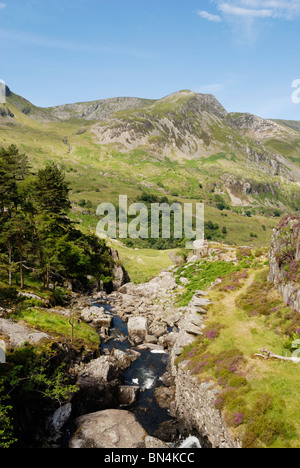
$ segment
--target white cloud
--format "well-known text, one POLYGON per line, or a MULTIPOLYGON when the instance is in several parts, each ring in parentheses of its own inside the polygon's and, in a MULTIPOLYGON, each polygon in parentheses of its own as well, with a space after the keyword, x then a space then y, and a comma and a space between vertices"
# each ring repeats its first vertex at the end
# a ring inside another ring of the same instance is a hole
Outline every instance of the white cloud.
POLYGON ((269 18, 273 16, 273 13, 271 9, 253 9, 245 8, 231 4, 227 3, 221 3, 218 7, 220 11, 226 15, 233 16, 235 16, 247 18, 269 18))
POLYGON ((6 4, 4 3, 0 3, 0 9, 5 9, 6 8, 6 4))
POLYGON ((224 20, 244 19, 246 20, 269 19, 278 19, 293 20, 300 16, 300 0, 230 0, 226 1, 222 0, 211 0, 216 6, 218 15, 205 11, 198 11, 197 14, 203 18, 211 21, 220 22, 224 20))
POLYGON ((197 11, 197 14, 201 17, 208 20, 208 21, 215 22, 222 22, 222 18, 218 15, 216 15, 209 13, 205 11, 197 11))

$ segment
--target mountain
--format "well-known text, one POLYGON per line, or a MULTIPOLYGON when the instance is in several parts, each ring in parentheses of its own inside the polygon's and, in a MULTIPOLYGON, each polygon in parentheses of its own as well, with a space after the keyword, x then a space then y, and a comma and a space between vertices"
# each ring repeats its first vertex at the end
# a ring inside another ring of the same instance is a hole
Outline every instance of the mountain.
POLYGON ((273 227, 272 217, 279 212, 299 211, 300 203, 300 122, 266 120, 248 113, 228 113, 215 97, 186 90, 177 92, 158 100, 123 97, 44 108, 40 108, 7 89, 6 105, 0 106, 0 145, 5 146, 14 143, 29 155, 33 168, 37 168, 51 160, 63 165, 73 190, 74 213, 81 217, 83 201, 90 201, 94 207, 102 200, 116 201, 119 194, 128 194, 130 200, 135 200, 144 192, 171 197, 180 201, 189 200, 201 200, 206 203, 208 212, 219 221, 220 211, 213 211, 220 203, 231 208, 226 216, 233 222, 233 214, 241 216, 248 208, 261 217, 260 224, 273 227))

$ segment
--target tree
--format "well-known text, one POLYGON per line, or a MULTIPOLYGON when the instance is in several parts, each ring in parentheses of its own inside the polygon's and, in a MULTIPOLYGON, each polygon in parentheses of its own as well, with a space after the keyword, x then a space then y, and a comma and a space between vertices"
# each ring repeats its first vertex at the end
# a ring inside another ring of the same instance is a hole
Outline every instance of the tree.
POLYGON ((6 247, 8 259, 8 266, 9 286, 12 286, 12 275, 14 267, 17 263, 19 264, 20 278, 20 285, 23 290, 24 284, 24 264, 26 253, 27 238, 31 223, 25 213, 19 212, 13 212, 11 216, 3 226, 3 228, 0 239, 6 247), (18 254, 18 260, 13 260, 18 254))
POLYGON ((34 186, 35 190, 35 195, 36 206, 39 213, 45 213, 57 216, 64 216, 71 207, 71 204, 69 198, 69 185, 65 180, 65 176, 62 170, 60 170, 53 162, 44 169, 39 170, 36 182, 34 186))
POLYGON ((28 159, 24 154, 20 154, 16 146, 12 145, 6 150, 0 147, 0 213, 9 213, 12 209, 16 207, 19 201, 18 190, 18 182, 24 180, 29 171, 28 159))

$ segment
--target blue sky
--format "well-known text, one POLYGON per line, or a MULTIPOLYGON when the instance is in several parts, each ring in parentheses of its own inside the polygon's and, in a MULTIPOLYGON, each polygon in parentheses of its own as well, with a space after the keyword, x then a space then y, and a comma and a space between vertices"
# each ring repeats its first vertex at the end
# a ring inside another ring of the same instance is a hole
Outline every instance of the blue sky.
POLYGON ((268 118, 280 118, 300 120, 300 105, 292 102, 292 82, 300 78, 299 38, 300 32, 300 0, 210 0, 204 1, 182 0, 0 0, 0 38, 1 48, 0 79, 4 80, 12 90, 40 106, 47 106, 119 96, 135 96, 147 98, 159 98, 182 89, 214 94, 228 111, 249 112, 268 118))

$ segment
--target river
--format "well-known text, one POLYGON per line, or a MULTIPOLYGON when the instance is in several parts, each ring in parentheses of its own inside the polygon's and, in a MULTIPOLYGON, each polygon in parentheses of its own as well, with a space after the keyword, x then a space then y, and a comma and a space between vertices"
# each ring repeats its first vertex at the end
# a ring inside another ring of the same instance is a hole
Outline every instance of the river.
MULTIPOLYGON (((162 423, 171 422, 178 423, 171 416, 168 410, 161 408, 158 404, 155 397, 155 391, 158 387, 163 386, 161 378, 167 370, 169 356, 167 352, 161 351, 155 351, 147 349, 138 349, 141 356, 127 369, 123 373, 126 385, 139 386, 141 390, 138 395, 136 402, 131 406, 125 408, 133 412, 139 422, 150 436, 154 436, 156 431, 159 429, 162 423)), ((112 304, 95 303, 93 306, 104 307, 106 314, 113 316, 113 325, 110 331, 109 341, 105 343, 101 340, 101 353, 110 352, 114 349, 118 349, 125 352, 131 349, 137 349, 129 343, 127 323, 114 314, 112 304)), ((182 444, 184 448, 201 448, 198 438, 193 435, 186 437, 180 435, 175 445, 180 447, 182 444)))

